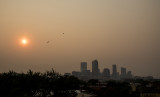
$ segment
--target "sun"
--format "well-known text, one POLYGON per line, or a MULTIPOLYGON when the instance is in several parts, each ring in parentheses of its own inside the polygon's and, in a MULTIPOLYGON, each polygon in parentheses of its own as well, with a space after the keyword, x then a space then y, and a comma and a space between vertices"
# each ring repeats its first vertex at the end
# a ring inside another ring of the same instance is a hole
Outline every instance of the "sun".
POLYGON ((24 46, 25 45, 28 43, 27 39, 22 39, 21 42, 24 46))

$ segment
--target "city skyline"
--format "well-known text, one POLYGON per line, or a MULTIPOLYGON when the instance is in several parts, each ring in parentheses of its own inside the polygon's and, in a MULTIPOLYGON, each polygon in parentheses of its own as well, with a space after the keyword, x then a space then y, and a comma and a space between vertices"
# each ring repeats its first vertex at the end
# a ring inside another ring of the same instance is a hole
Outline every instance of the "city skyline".
MULTIPOLYGON (((90 70, 86 67, 88 66, 87 63, 89 62, 84 62, 84 61, 80 63, 80 71, 77 71, 73 70, 72 73, 66 73, 63 75, 72 75, 78 77, 79 79, 87 81, 87 80, 94 79, 105 80, 111 80, 109 79, 116 80, 121 80, 130 79, 134 79, 135 77, 144 78, 137 75, 133 75, 132 72, 132 71, 126 69, 128 68, 122 67, 121 66, 121 70, 119 73, 117 70, 117 65, 115 64, 112 65, 112 71, 107 67, 103 68, 102 72, 100 71, 99 66, 99 62, 97 59, 93 60, 92 60, 92 70, 90 70)), ((150 79, 151 75, 150 77, 148 76, 146 77, 149 77, 150 79)))
MULTIPOLYGON (((129 70, 133 71, 134 75, 147 76, 149 75, 160 78, 160 42, 160 17, 160 0, 0 0, 0 73, 5 72, 12 70, 18 72, 26 72, 30 69, 34 71, 44 72, 52 68, 56 71, 62 74, 69 72, 73 70, 79 71, 80 67, 79 63, 85 61, 83 62, 88 62, 89 69, 92 70, 92 59, 98 59, 99 63, 99 68, 94 69, 97 73, 98 69, 103 73, 103 68, 108 67, 111 71, 112 64, 116 64, 119 66, 125 67, 129 70)), ((120 69, 118 66, 117 70, 120 74, 120 69)))
MULTIPOLYGON (((145 77, 152 76, 152 77, 160 79, 159 75, 153 76, 155 75, 142 75, 136 74, 136 71, 133 71, 131 68, 129 69, 124 66, 128 66, 127 65, 121 64, 114 64, 116 63, 111 64, 107 65, 109 64, 105 65, 104 64, 103 67, 101 67, 102 65, 101 66, 102 63, 100 62, 101 64, 100 64, 98 64, 96 68, 98 69, 98 72, 103 74, 103 72, 106 68, 107 69, 109 70, 111 75, 116 75, 117 72, 120 77, 121 73, 122 75, 127 76, 123 74, 127 73, 125 74, 130 73, 135 77, 145 77)), ((82 72, 82 64, 85 64, 85 70, 87 70, 87 71, 92 73, 93 68, 95 68, 93 65, 93 61, 97 61, 99 63, 99 62, 96 58, 95 60, 89 61, 91 62, 85 61, 80 62, 79 69, 68 71, 70 72, 66 72, 63 74, 67 73, 72 74, 73 71, 80 72, 82 72)))

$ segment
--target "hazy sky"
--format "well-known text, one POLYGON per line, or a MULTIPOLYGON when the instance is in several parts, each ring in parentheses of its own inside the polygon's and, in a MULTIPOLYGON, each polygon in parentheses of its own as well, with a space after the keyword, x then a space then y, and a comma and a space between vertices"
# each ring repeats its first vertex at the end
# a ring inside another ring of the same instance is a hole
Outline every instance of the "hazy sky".
POLYGON ((61 73, 72 72, 73 70, 80 71, 80 62, 84 61, 88 61, 88 69, 92 70, 91 69, 91 64, 92 60, 97 59, 99 62, 99 67, 101 71, 105 68, 110 68, 112 73, 112 64, 117 64, 119 73, 120 71, 120 67, 126 67, 127 69, 132 71, 134 75, 146 76, 147 75, 160 76, 160 0, 0 0, 0 72, 8 72, 9 70, 13 70, 17 72, 25 72, 31 69, 34 71, 41 71, 43 72, 52 68, 61 73), (27 43, 24 47, 20 42, 24 36, 28 41, 28 45, 27 43))

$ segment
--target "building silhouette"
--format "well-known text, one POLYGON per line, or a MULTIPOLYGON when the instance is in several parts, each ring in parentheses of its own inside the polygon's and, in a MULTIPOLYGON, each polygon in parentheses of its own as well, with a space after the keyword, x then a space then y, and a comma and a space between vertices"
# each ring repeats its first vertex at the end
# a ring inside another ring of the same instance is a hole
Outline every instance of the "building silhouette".
POLYGON ((94 77, 98 77, 99 73, 98 62, 97 60, 93 60, 92 63, 92 76, 94 77))
POLYGON ((80 65, 80 71, 72 71, 72 75, 77 77, 82 80, 87 81, 91 79, 97 79, 102 81, 105 80, 112 80, 110 79, 114 80, 118 80, 122 79, 120 80, 128 79, 132 79, 133 77, 132 72, 130 71, 127 72, 126 69, 127 68, 121 67, 121 74, 119 74, 119 72, 117 72, 117 65, 115 64, 112 65, 112 74, 110 73, 110 69, 106 68, 105 67, 102 73, 101 73, 98 67, 99 63, 98 65, 98 60, 93 60, 92 63, 92 72, 89 70, 87 70, 87 62, 81 62, 80 65))
POLYGON ((126 79, 127 75, 126 72, 126 68, 122 67, 121 68, 121 79, 126 79))
POLYGON ((117 68, 116 64, 113 64, 112 67, 112 79, 115 80, 119 80, 120 78, 120 76, 118 75, 120 75, 118 71, 117 73, 117 68))
POLYGON ((81 76, 81 72, 76 71, 72 71, 72 75, 79 78, 81 76))
POLYGON ((116 64, 113 64, 112 67, 112 78, 115 79, 116 79, 117 75, 117 69, 116 64))
POLYGON ((81 62, 81 72, 85 72, 87 69, 87 62, 81 62))
POLYGON ((102 76, 109 79, 110 77, 110 70, 108 68, 104 68, 103 73, 102 71, 102 76))
POLYGON ((130 71, 127 72, 127 77, 128 79, 132 78, 132 72, 130 71))

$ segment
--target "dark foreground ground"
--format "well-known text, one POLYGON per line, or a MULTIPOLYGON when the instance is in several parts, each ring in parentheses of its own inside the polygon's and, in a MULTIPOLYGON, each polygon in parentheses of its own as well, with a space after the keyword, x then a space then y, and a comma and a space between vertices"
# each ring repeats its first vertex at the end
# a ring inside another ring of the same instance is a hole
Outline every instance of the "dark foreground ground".
MULTIPOLYGON (((135 80, 115 81, 112 80, 103 82, 99 82, 98 80, 94 79, 90 80, 87 82, 80 80, 77 78, 73 76, 61 75, 53 70, 48 71, 44 72, 46 73, 34 72, 30 70, 25 74, 23 73, 18 73, 11 71, 7 73, 1 73, 0 76, 0 97, 77 97, 77 93, 76 90, 79 90, 86 93, 91 94, 97 97, 138 97, 142 96, 143 93, 152 93, 159 94, 160 88, 160 81, 155 80, 153 81, 135 80)), ((151 95, 147 97, 152 97, 151 95)))

